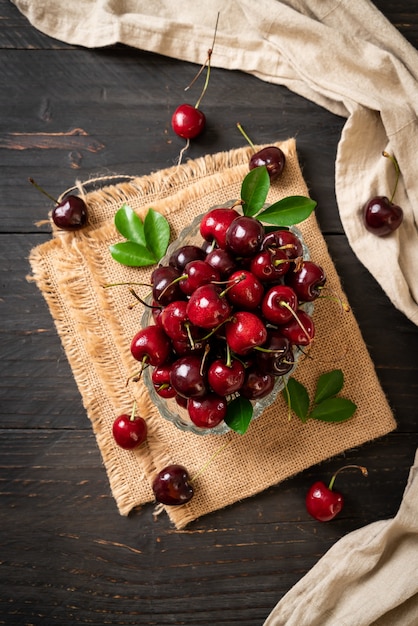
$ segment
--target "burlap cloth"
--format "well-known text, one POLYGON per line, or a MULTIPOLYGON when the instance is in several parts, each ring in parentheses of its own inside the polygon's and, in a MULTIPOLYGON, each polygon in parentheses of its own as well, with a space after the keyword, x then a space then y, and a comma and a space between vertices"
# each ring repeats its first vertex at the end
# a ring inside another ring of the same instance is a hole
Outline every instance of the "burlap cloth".
MULTIPOLYGON (((390 432, 396 425, 353 315, 342 311, 338 304, 325 300, 318 301, 315 308, 316 338, 309 357, 300 362, 295 375, 312 393, 319 374, 337 367, 343 370, 345 378, 344 394, 357 404, 358 409, 354 417, 346 423, 335 425, 310 420, 304 425, 296 416, 290 420, 282 397, 252 424, 244 437, 234 433, 201 436, 181 431, 160 416, 151 402, 142 382, 127 384, 127 379, 137 371, 139 365, 130 355, 130 341, 140 326, 141 304, 130 310, 133 299, 125 286, 104 289, 104 285, 126 281, 149 282, 150 269, 132 269, 118 264, 111 258, 108 247, 119 239, 113 223, 114 212, 126 201, 142 217, 150 206, 163 213, 170 222, 173 238, 198 215, 214 205, 239 197, 241 182, 247 172, 251 147, 200 158, 173 168, 87 194, 85 198, 90 210, 90 228, 75 234, 57 232, 52 240, 32 250, 30 260, 34 279, 46 300, 60 336, 99 446, 115 500, 121 514, 126 515, 134 508, 154 500, 150 484, 157 470, 171 463, 181 463, 194 475, 227 440, 234 439, 196 480, 194 498, 183 507, 165 507, 178 530, 203 515, 253 495, 325 459, 390 432), (131 410, 135 398, 139 412, 148 420, 148 441, 136 451, 124 451, 113 442, 111 427, 116 415, 131 410)), ((285 173, 270 189, 268 202, 294 194, 309 195, 298 162, 295 140, 279 143, 287 157, 285 173)), ((313 215, 300 226, 313 258, 325 268, 328 284, 335 293, 346 299, 316 219, 313 215)), ((138 293, 146 295, 148 287, 137 287, 138 293)))

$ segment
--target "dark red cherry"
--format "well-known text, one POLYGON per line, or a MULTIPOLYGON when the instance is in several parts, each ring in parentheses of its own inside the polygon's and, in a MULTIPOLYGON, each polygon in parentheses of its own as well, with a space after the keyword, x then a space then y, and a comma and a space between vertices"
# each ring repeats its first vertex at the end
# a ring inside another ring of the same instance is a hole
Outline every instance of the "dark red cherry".
POLYGON ((240 216, 231 223, 226 232, 226 249, 231 253, 239 257, 248 257, 253 255, 259 250, 265 234, 264 227, 259 220, 250 216, 240 216))
POLYGON ((296 310, 296 318, 291 319, 290 321, 280 326, 280 331, 292 344, 296 345, 305 346, 310 344, 314 338, 315 334, 315 326, 311 316, 301 309, 296 310))
POLYGON ((265 235, 261 247, 262 250, 269 249, 274 249, 278 248, 284 251, 286 255, 289 259, 294 259, 303 256, 303 249, 301 241, 291 230, 279 229, 280 230, 273 231, 265 235))
POLYGON ((227 298, 235 308, 241 308, 247 310, 253 310, 257 308, 261 301, 264 293, 264 289, 257 277, 247 270, 238 270, 229 277, 228 283, 227 298))
POLYGON ((232 351, 239 355, 244 355, 256 346, 261 346, 266 341, 267 335, 267 331, 265 325, 257 315, 249 311, 238 311, 233 315, 232 319, 225 324, 225 335, 227 343, 232 351))
POLYGON ((265 397, 271 393, 274 387, 276 380, 274 376, 265 372, 261 372, 257 367, 251 367, 246 372, 246 378, 243 385, 240 390, 240 395, 248 399, 253 400, 259 399, 265 397))
POLYGON ((208 393, 201 397, 197 397, 189 398, 187 404, 187 408, 191 421, 197 426, 201 428, 213 428, 219 425, 225 418, 227 410, 227 403, 225 398, 214 393, 208 393))
POLYGON ((220 248, 224 249, 226 246, 226 232, 231 223, 240 215, 235 209, 218 207, 211 210, 203 216, 200 225, 200 233, 204 240, 211 242, 214 240, 220 248))
POLYGON ((208 329, 212 329, 225 321, 228 317, 231 311, 231 306, 224 294, 222 295, 220 288, 211 283, 197 288, 190 297, 187 308, 187 314, 193 325, 208 329))
POLYGON ((189 322, 186 311, 187 307, 187 301, 174 301, 165 306, 159 318, 159 320, 163 329, 170 339, 180 341, 188 339, 187 323, 189 322))
POLYGON ((273 248, 260 251, 252 258, 250 268, 251 273, 257 277, 262 282, 267 282, 269 283, 280 280, 283 275, 287 273, 290 267, 290 263, 286 254, 283 250, 273 248))
POLYGON ((190 104, 186 103, 179 105, 173 114, 171 122, 174 132, 179 136, 186 139, 193 139, 202 133, 206 124, 206 118, 204 114, 201 110, 190 104))
POLYGON ((179 282, 182 292, 189 296, 200 286, 213 282, 220 282, 220 273, 204 260, 197 259, 186 264, 184 271, 184 278, 179 282))
POLYGON ((275 376, 283 376, 292 370, 294 363, 294 355, 292 347, 288 339, 283 336, 279 330, 269 329, 266 342, 263 345, 262 350, 256 350, 256 361, 257 369, 263 372, 271 374, 275 376))
POLYGON ((215 359, 210 365, 208 371, 208 383, 215 393, 221 396, 227 396, 234 393, 239 390, 243 383, 245 378, 245 369, 243 364, 237 359, 232 359, 229 365, 224 359, 215 359))
POLYGON ((322 289, 326 282, 326 274, 322 267, 311 261, 305 260, 296 268, 288 273, 286 277, 286 282, 295 292, 299 300, 299 301, 308 302, 315 300, 320 294, 322 289))
POLYGON ((190 501, 194 494, 194 492, 187 469, 181 465, 176 464, 172 464, 161 470, 155 477, 152 483, 152 488, 156 501, 165 505, 181 505, 190 501))
POLYGON ((139 416, 130 416, 127 414, 122 414, 115 419, 112 426, 112 434, 117 445, 126 450, 131 450, 139 446, 146 440, 147 434, 147 425, 144 419, 139 416))
POLYGON ((168 337, 161 327, 156 325, 151 325, 139 331, 132 340, 131 345, 131 352, 134 358, 140 362, 147 363, 153 366, 157 366, 167 361, 171 353, 171 345, 168 337))
POLYGON ((201 357, 194 355, 188 355, 175 360, 171 367, 170 382, 178 394, 188 398, 202 396, 207 393, 207 384, 206 379, 202 372, 202 361, 201 357))
POLYGON ((175 267, 182 274, 186 264, 190 262, 199 259, 204 261, 206 255, 204 250, 200 247, 195 245, 184 245, 177 249, 170 255, 168 265, 175 267))
POLYGON ((83 199, 77 196, 69 195, 61 202, 54 207, 52 211, 52 220, 58 228, 71 231, 78 230, 84 227, 87 222, 87 208, 83 199))
POLYGON ((274 285, 264 295, 261 306, 262 313, 266 320, 273 324, 283 324, 293 319, 293 315, 292 311, 296 312, 298 305, 298 299, 296 294, 292 288, 286 285, 274 285))
POLYGON ((285 166, 286 159, 284 153, 280 148, 273 146, 268 146, 253 154, 249 163, 249 169, 251 170, 257 167, 264 166, 266 167, 270 178, 270 180, 275 180, 281 175, 285 166))
POLYGON ((225 249, 219 248, 215 248, 208 253, 205 259, 208 264, 215 269, 220 273, 221 278, 226 278, 237 269, 237 262, 235 258, 229 253, 225 249))
POLYGON ((401 224, 403 220, 403 211, 401 207, 393 203, 385 196, 376 196, 370 200, 364 205, 363 210, 364 223, 367 230, 372 233, 381 237, 388 235, 397 229, 401 224))
POLYGON ((185 297, 179 286, 178 280, 180 276, 180 272, 172 266, 159 266, 151 273, 151 279, 153 298, 159 305, 165 306, 173 301, 185 299, 185 297))

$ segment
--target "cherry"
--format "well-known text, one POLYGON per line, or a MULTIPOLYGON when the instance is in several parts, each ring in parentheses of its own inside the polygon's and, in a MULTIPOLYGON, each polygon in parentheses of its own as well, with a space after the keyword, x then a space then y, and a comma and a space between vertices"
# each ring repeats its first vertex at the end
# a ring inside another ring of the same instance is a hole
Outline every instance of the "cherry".
POLYGON ((201 110, 190 104, 185 103, 178 106, 172 115, 171 124, 174 132, 179 136, 186 139, 193 139, 203 132, 206 124, 206 118, 204 114, 201 110))
POLYGON ((239 390, 243 383, 245 378, 245 369, 243 364, 237 359, 231 359, 229 363, 222 359, 215 359, 210 365, 208 369, 208 383, 214 392, 221 396, 227 396, 234 393, 239 390))
POLYGON ((237 311, 233 316, 233 318, 225 324, 225 335, 227 343, 232 351, 239 355, 244 355, 254 347, 263 345, 267 338, 267 331, 265 326, 258 316, 251 312, 247 311, 237 311))
POLYGON ((117 445, 126 450, 131 450, 139 446, 146 440, 147 434, 147 425, 144 419, 139 416, 135 416, 135 402, 134 404, 131 415, 125 414, 120 415, 114 420, 112 428, 112 434, 117 445))
POLYGON ((227 410, 227 402, 225 398, 215 393, 208 393, 201 397, 190 397, 187 403, 187 408, 191 421, 197 426, 203 428, 213 428, 220 424, 225 418, 227 410))
POLYGON ((288 230, 283 229, 279 229, 266 234, 263 240, 261 247, 262 250, 279 248, 285 252, 286 256, 290 259, 295 259, 303 256, 303 249, 301 241, 295 234, 288 230))
POLYGON ((271 287, 264 296, 261 306, 262 313, 266 320, 274 324, 283 324, 288 322, 293 319, 293 312, 296 312, 298 305, 298 299, 296 294, 292 288, 286 285, 282 285, 278 284, 271 287))
POLYGON ((196 289, 202 285, 214 282, 220 282, 220 276, 219 272, 204 260, 198 260, 189 261, 185 267, 185 268, 182 280, 179 282, 180 288, 185 294, 190 296, 196 289))
POLYGON ((219 272, 221 278, 226 278, 237 269, 237 262, 233 256, 224 249, 220 248, 216 248, 207 253, 205 260, 208 264, 219 272))
POLYGON ((151 325, 140 330, 133 338, 131 344, 131 352, 134 358, 144 364, 148 363, 153 366, 157 366, 167 361, 171 353, 171 347, 169 339, 161 327, 156 325, 151 325))
POLYGON ((238 270, 231 275, 228 281, 229 288, 227 292, 227 297, 233 306, 249 310, 255 310, 261 302, 264 292, 263 286, 256 276, 246 270, 238 270))
POLYGON ((265 234, 264 227, 259 220, 250 216, 239 216, 231 223, 226 232, 226 249, 233 254, 239 257, 249 257, 253 255, 259 250, 265 234))
POLYGON ((391 160, 396 170, 396 180, 393 192, 391 198, 384 196, 375 196, 366 203, 363 208, 363 217, 365 226, 368 231, 380 237, 388 235, 399 227, 403 220, 403 211, 401 207, 393 203, 399 179, 400 170, 396 158, 386 152, 382 152, 383 156, 391 160))
POLYGON ((207 284, 198 287, 190 297, 187 307, 187 314, 192 324, 207 329, 213 329, 226 320, 230 314, 231 310, 231 306, 226 298, 222 293, 219 287, 213 284, 207 284))
POLYGON ((251 400, 261 399, 271 393, 275 384, 275 379, 273 375, 265 372, 260 372, 257 368, 253 366, 246 371, 246 378, 240 390, 240 394, 244 397, 251 400))
POLYGON ((195 355, 188 355, 178 359, 172 364, 170 376, 170 380, 171 384, 178 394, 188 398, 202 396, 207 393, 207 385, 206 380, 202 372, 202 361, 200 357, 195 355))
POLYGON ((282 376, 288 373, 294 367, 294 354, 290 342, 277 330, 269 329, 267 339, 262 348, 257 350, 256 362, 258 370, 277 376, 282 376))
POLYGON ((214 240, 220 248, 225 249, 226 245, 226 232, 231 223, 241 215, 234 208, 224 208, 220 207, 212 209, 204 215, 200 223, 200 233, 204 240, 211 242, 214 240))
POLYGON ((170 339, 177 340, 187 340, 189 336, 187 327, 188 319, 186 310, 187 308, 187 301, 175 301, 170 303, 163 309, 159 319, 163 329, 170 339))
POLYGON ((151 377, 154 388, 157 394, 163 398, 174 398, 176 395, 176 391, 172 386, 170 380, 171 368, 171 364, 165 363, 153 369, 151 377))
POLYGON ((280 325, 280 332, 294 345, 305 346, 311 343, 315 335, 315 326, 312 317, 303 310, 302 309, 298 309, 295 317, 285 324, 280 325))
POLYGON ((337 474, 344 469, 349 468, 356 468, 360 470, 364 477, 368 475, 366 467, 355 465, 347 465, 339 469, 332 477, 328 487, 322 481, 318 481, 313 484, 306 495, 306 507, 309 514, 316 519, 323 522, 332 520, 342 510, 344 502, 343 496, 339 493, 332 490, 337 474))
MULTIPOLYGON (((249 169, 251 170, 260 166, 265 166, 268 172, 271 181, 275 180, 282 174, 285 164, 286 159, 282 150, 275 146, 267 146, 252 155, 249 162, 249 169)), ((237 126, 241 133, 251 146, 255 149, 254 143, 252 141, 239 123, 238 122, 237 126)))
POLYGON ((151 276, 152 292, 154 301, 163 306, 165 306, 171 302, 176 300, 180 300, 184 299, 184 295, 178 283, 180 276, 180 272, 175 268, 171 266, 159 266, 152 272, 151 276))
POLYGON ((57 227, 63 230, 72 231, 78 230, 84 227, 87 223, 88 216, 87 207, 83 199, 74 195, 68 195, 60 202, 49 194, 36 183, 32 177, 28 180, 42 193, 55 203, 51 216, 54 223, 57 227))
POLYGON ((168 265, 175 267, 181 274, 188 263, 197 259, 204 260, 206 255, 204 250, 200 247, 195 245, 184 245, 179 248, 172 253, 169 258, 168 265))
POLYGON ((252 258, 250 268, 251 273, 257 277, 261 282, 269 282, 278 281, 283 275, 287 273, 290 267, 290 263, 284 250, 278 249, 267 249, 259 252, 252 258))
POLYGON ((286 159, 284 153, 280 148, 273 146, 269 146, 262 149, 251 156, 249 164, 249 169, 251 170, 260 166, 265 166, 271 181, 276 180, 282 173, 285 166, 286 159))
POLYGON ((326 281, 326 276, 322 267, 312 261, 304 260, 294 271, 287 274, 286 281, 289 286, 294 290, 299 300, 304 302, 313 301, 319 296, 326 281))
POLYGON ((152 488, 155 498, 159 503, 167 505, 181 505, 190 501, 194 495, 194 491, 186 468, 178 464, 172 464, 162 469, 155 477, 152 483, 152 488))

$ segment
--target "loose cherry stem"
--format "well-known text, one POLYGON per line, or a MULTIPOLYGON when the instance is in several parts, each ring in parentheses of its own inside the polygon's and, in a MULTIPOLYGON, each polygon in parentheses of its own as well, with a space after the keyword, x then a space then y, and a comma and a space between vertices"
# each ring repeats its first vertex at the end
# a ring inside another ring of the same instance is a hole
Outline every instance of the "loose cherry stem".
POLYGON ((243 136, 252 148, 255 149, 255 145, 254 144, 245 131, 240 123, 238 121, 237 126, 237 127, 243 136))
POLYGON ((207 55, 207 59, 189 85, 185 89, 186 92, 190 88, 200 76, 206 67, 207 68, 206 77, 204 85, 201 93, 195 105, 195 108, 198 109, 203 98, 205 94, 209 83, 211 67, 211 58, 213 50, 215 43, 218 25, 219 19, 219 12, 218 12, 216 21, 213 41, 212 46, 208 51, 207 55))
POLYGON ((58 200, 51 195, 42 188, 34 179, 30 177, 28 180, 35 188, 52 201, 56 204, 58 205, 59 204, 58 200))
POLYGON ((363 476, 367 477, 368 475, 368 471, 366 467, 358 465, 347 465, 340 468, 336 471, 332 477, 328 486, 329 490, 331 490, 332 491, 336 477, 341 471, 346 469, 351 468, 359 469, 361 472, 363 476))
POLYGON ((130 417, 130 421, 134 421, 135 417, 136 407, 136 400, 134 400, 130 417))
POLYGON ((232 443, 233 439, 231 437, 226 443, 216 450, 214 454, 210 457, 191 479, 190 482, 194 482, 198 476, 202 474, 207 468, 214 459, 228 446, 232 443))
POLYGON ((383 150, 382 155, 385 157, 390 159, 394 166, 396 174, 396 180, 395 185, 389 202, 393 202, 394 197, 396 193, 400 175, 400 169, 397 160, 394 155, 390 155, 388 152, 384 151, 383 150))

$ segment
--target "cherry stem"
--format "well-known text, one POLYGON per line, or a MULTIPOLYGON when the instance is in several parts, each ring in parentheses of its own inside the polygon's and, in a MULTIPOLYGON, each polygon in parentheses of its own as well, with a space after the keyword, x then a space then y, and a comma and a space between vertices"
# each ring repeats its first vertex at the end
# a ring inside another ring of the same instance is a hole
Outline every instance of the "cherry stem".
POLYGON ((280 301, 280 305, 289 310, 304 333, 308 339, 310 344, 312 340, 308 332, 305 327, 300 320, 299 316, 296 313, 289 304, 285 301, 280 301))
POLYGON ((231 353, 230 347, 228 343, 226 343, 226 365, 227 367, 231 367, 232 364, 231 353))
POLYGON ((209 82, 211 67, 211 58, 213 50, 215 43, 218 25, 219 17, 219 12, 218 12, 216 21, 213 41, 212 46, 208 51, 207 58, 206 62, 198 74, 199 75, 201 74, 205 66, 207 66, 206 79, 201 93, 195 105, 195 108, 198 109, 203 98, 206 92, 209 82))
POLYGON ((190 480, 190 482, 194 482, 199 475, 201 475, 210 464, 226 447, 232 443, 233 439, 230 439, 222 446, 215 451, 215 452, 197 472, 190 480))
POLYGON ((104 290, 105 289, 117 286, 128 286, 133 285, 149 287, 153 287, 153 285, 148 283, 134 282, 118 282, 116 283, 110 283, 103 285, 104 290))
POLYGON ((42 188, 34 179, 30 177, 28 180, 34 187, 44 195, 54 202, 54 203, 58 205, 59 204, 58 200, 51 195, 42 188))
POLYGON ((255 149, 255 145, 254 144, 243 128, 241 124, 238 122, 236 123, 237 127, 243 136, 252 148, 255 149))
POLYGON ((196 348, 195 347, 194 338, 193 340, 192 334, 190 328, 190 323, 185 323, 184 326, 185 326, 189 341, 192 349, 196 348))
POLYGON ((152 305, 143 300, 135 291, 133 288, 130 288, 129 291, 139 302, 148 308, 155 309, 160 309, 163 308, 159 305, 152 305))
POLYGON ((332 477, 328 486, 329 490, 332 491, 333 487, 336 477, 341 471, 346 469, 348 468, 352 468, 359 469, 361 472, 363 476, 367 477, 368 475, 368 471, 366 467, 357 465, 347 465, 340 468, 336 471, 332 477))
POLYGON ((131 413, 130 420, 130 421, 134 421, 135 417, 136 407, 136 400, 134 400, 131 413))
POLYGON ((382 155, 385 157, 390 159, 394 166, 396 174, 396 180, 394 188, 391 196, 390 201, 392 203, 397 190, 399 180, 400 172, 399 164, 398 164, 397 160, 394 155, 390 155, 388 152, 384 151, 383 150, 382 155))

